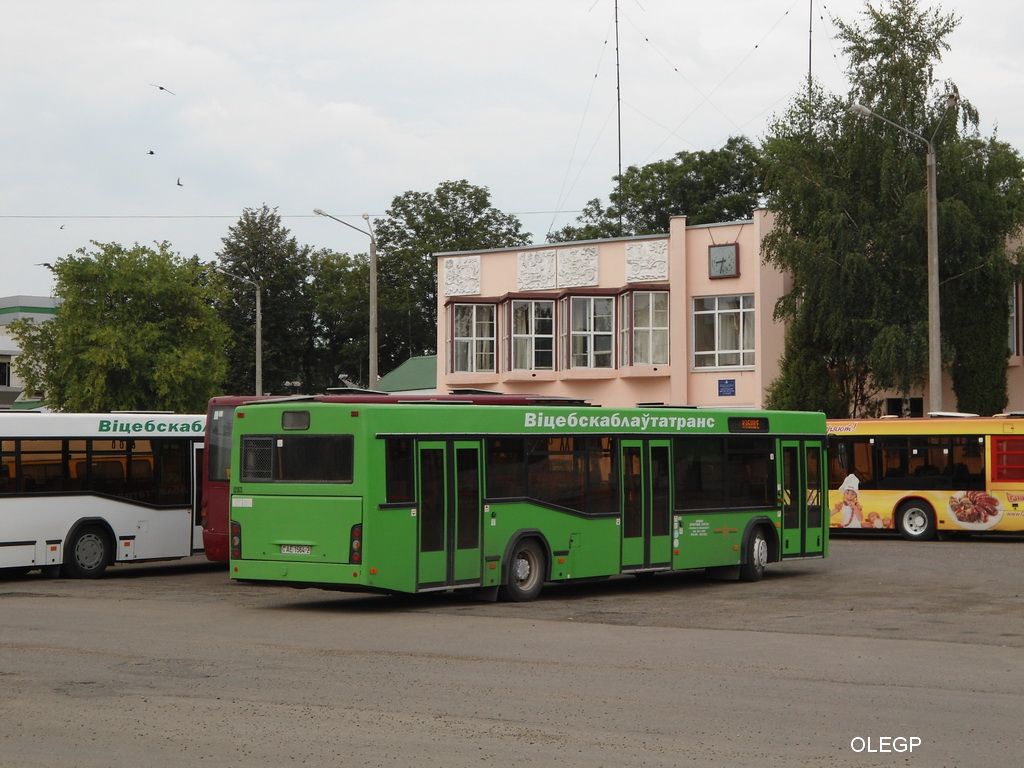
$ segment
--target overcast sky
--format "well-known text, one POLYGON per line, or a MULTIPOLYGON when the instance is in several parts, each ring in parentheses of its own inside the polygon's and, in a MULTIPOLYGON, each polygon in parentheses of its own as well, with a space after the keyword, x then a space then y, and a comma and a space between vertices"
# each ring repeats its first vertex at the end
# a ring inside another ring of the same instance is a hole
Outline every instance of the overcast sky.
MULTIPOLYGON (((178 253, 211 261, 244 208, 275 207, 299 243, 351 253, 366 253, 369 238, 311 212, 317 207, 362 227, 361 213, 382 216, 393 198, 407 191, 432 192, 442 181, 463 179, 490 190, 493 206, 519 217, 536 242, 574 219, 587 200, 607 197, 619 167, 614 0, 137 0, 0 0, 0 295, 50 295, 53 277, 42 266, 95 241, 147 245, 166 239, 178 253)), ((808 67, 829 91, 846 94, 845 67, 831 18, 864 22, 861 0, 618 0, 622 165, 643 165, 684 151, 715 150, 736 133, 758 140, 806 82, 808 67)), ((1024 151, 1024 4, 1007 0, 946 0, 940 7, 963 18, 936 76, 953 80, 981 112, 982 128, 1024 151)))

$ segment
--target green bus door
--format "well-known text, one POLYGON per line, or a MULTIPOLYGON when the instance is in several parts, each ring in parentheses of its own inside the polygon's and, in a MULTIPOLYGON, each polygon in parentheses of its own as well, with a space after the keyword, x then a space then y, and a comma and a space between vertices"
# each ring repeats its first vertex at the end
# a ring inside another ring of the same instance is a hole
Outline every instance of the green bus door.
POLYGON ((669 567, 671 563, 671 521, 672 515, 670 442, 650 440, 622 440, 620 462, 622 474, 621 483, 622 571, 631 571, 669 567))
POLYGON ((826 533, 824 527, 825 519, 822 508, 822 449, 820 443, 797 441, 782 441, 781 481, 783 517, 781 534, 782 556, 820 555, 824 550, 826 533))
POLYGON ((418 564, 417 588, 421 590, 480 583, 482 571, 481 546, 481 516, 480 451, 477 443, 454 441, 440 442, 420 442, 417 448, 417 492, 419 501, 418 564))

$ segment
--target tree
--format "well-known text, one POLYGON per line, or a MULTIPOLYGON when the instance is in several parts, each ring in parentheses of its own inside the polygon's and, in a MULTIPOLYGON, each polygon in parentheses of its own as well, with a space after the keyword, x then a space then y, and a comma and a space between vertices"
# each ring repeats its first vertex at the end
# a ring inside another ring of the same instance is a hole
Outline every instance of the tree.
POLYGON ((254 391, 255 373, 255 312, 256 288, 245 281, 255 282, 261 290, 263 389, 265 393, 287 392, 286 381, 300 381, 305 389, 313 392, 316 366, 315 329, 310 297, 306 287, 310 277, 310 247, 299 245, 282 224, 276 208, 272 209, 265 204, 259 209, 244 209, 240 220, 229 229, 229 236, 222 239, 223 247, 217 254, 219 266, 230 275, 221 275, 226 300, 218 306, 229 329, 232 344, 229 354, 228 390, 233 393, 246 394, 254 391))
POLYGON ((944 347, 952 358, 949 368, 959 409, 988 415, 1003 411, 1008 401, 1006 373, 1009 348, 1007 340, 1012 286, 1023 278, 1021 251, 1007 251, 1007 235, 1017 233, 1024 217, 1024 165, 1018 153, 1002 142, 970 136, 944 149, 943 162, 950 170, 943 175, 943 187, 956 193, 946 198, 940 209, 940 255, 943 259, 942 286, 942 324, 944 347))
MULTIPOLYGON (((811 86, 771 128, 762 148, 769 207, 776 212, 775 227, 765 240, 766 258, 793 277, 793 288, 776 306, 776 317, 817 330, 803 339, 813 341, 815 359, 826 360, 831 378, 842 382, 846 415, 862 415, 878 408, 873 398, 881 388, 907 393, 922 386, 927 379, 926 191, 923 142, 877 120, 850 113, 850 103, 868 104, 876 113, 935 141, 939 155, 938 211, 942 290, 944 358, 974 361, 970 375, 956 363, 951 367, 959 408, 992 413, 1006 401, 1006 337, 1009 291, 1018 269, 1005 252, 1004 242, 1024 224, 1021 157, 1007 145, 978 137, 978 112, 964 100, 943 120, 952 83, 936 82, 932 73, 958 20, 937 10, 921 11, 916 0, 892 0, 883 11, 865 6, 866 27, 836 22, 849 60, 850 93, 844 100, 811 86), (1003 393, 968 387, 965 379, 983 370, 1003 393), (973 335, 984 327, 984 336, 967 337, 961 312, 973 312, 973 335), (995 299, 985 302, 967 298, 983 284, 995 299)), ((790 347, 783 360, 781 378, 795 377, 794 355, 807 357, 809 349, 790 347)), ((791 393, 773 404, 787 408, 798 388, 783 380, 773 387, 773 393, 791 393)))
POLYGON ((157 244, 156 250, 136 244, 131 248, 94 242, 95 252, 82 248, 53 265, 56 282, 55 294, 62 300, 53 319, 37 325, 23 319, 10 325, 23 350, 13 364, 29 390, 42 390, 50 407, 63 411, 162 410, 189 413, 205 413, 207 399, 220 391, 226 371, 225 349, 212 340, 224 338, 227 332, 212 307, 216 296, 196 258, 186 260, 171 251, 167 242, 157 244))
POLYGON ((781 375, 770 384, 766 392, 765 407, 771 409, 802 410, 821 411, 831 418, 841 418, 847 414, 847 404, 851 398, 850 388, 851 380, 842 375, 842 361, 830 360, 822 355, 816 338, 818 329, 807 313, 796 318, 786 331, 785 351, 781 364, 781 375))
POLYGON ((492 206, 488 189, 471 185, 467 180, 442 182, 433 193, 408 192, 394 198, 385 218, 374 222, 378 256, 379 306, 388 308, 379 317, 379 365, 382 373, 390 370, 410 357, 435 352, 437 329, 437 268, 435 253, 519 246, 529 243, 531 235, 523 232, 521 222, 513 214, 505 214, 492 206))
POLYGON ((309 391, 321 391, 327 387, 339 385, 339 375, 353 382, 367 382, 369 309, 368 301, 369 266, 367 254, 353 256, 322 250, 311 254, 312 279, 308 287, 316 320, 316 343, 318 363, 309 391))
POLYGON ((610 206, 603 210, 599 199, 590 200, 578 220, 580 227, 568 226, 548 236, 555 242, 633 235, 667 233, 671 217, 685 215, 691 225, 750 218, 761 197, 759 151, 744 137, 731 137, 720 150, 678 153, 670 160, 657 161, 641 167, 631 166, 621 175, 621 182, 609 196, 610 206))
POLYGON ((546 239, 550 242, 573 242, 612 238, 619 236, 621 230, 619 226, 618 218, 611 209, 604 209, 600 198, 595 198, 586 203, 581 214, 577 219, 579 226, 567 225, 556 232, 549 232, 546 239))

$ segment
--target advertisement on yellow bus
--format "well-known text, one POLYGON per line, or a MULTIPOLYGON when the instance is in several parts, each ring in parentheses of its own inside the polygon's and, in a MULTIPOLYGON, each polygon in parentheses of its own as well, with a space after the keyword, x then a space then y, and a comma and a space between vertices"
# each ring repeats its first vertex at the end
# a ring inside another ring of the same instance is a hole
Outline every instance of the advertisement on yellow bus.
POLYGON ((829 421, 829 495, 830 527, 835 531, 896 531, 909 540, 931 540, 942 534, 1024 532, 1024 418, 1000 417, 942 417, 938 418, 890 418, 829 421))

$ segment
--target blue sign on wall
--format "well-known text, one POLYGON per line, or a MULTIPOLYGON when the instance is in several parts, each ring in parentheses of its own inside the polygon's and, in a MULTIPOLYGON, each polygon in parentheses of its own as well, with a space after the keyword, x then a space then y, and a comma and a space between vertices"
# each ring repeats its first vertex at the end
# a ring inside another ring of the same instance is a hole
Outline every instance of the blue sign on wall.
POLYGON ((723 380, 718 380, 718 395, 721 397, 730 397, 736 395, 736 379, 725 379, 723 380))

